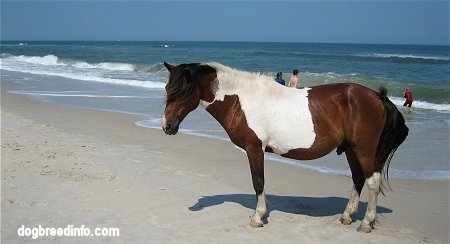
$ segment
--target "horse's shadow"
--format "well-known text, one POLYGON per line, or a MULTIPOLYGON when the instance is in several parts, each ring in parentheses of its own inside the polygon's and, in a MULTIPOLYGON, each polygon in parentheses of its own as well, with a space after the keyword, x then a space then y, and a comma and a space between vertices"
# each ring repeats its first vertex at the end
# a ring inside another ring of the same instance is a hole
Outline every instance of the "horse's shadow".
MULTIPOLYGON (((342 213, 346 206, 348 199, 339 197, 313 197, 289 196, 267 195, 268 207, 268 215, 272 211, 277 211, 294 214, 300 214, 315 217, 331 216, 342 213)), ((246 208, 253 209, 256 207, 256 199, 255 195, 245 194, 229 194, 225 195, 202 196, 193 206, 189 207, 189 210, 194 211, 201 211, 202 209, 222 204, 226 202, 231 202, 239 204, 246 208)), ((360 202, 359 207, 360 211, 356 217, 358 219, 363 219, 367 203, 365 202, 360 202)), ((377 206, 377 213, 392 213, 392 210, 381 206, 377 206)))

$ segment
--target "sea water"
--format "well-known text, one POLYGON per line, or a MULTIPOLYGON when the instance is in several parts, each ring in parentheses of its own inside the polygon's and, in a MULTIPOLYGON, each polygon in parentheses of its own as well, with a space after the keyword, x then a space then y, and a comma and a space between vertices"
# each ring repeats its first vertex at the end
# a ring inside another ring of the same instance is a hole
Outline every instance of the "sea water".
MULTIPOLYGON (((376 90, 381 85, 387 86, 389 98, 403 111, 403 91, 410 86, 415 99, 411 111, 404 114, 410 133, 404 144, 399 148, 392 162, 389 173, 391 178, 404 178, 450 180, 449 138, 450 116, 450 46, 341 44, 237 42, 25 42, 0 42, 1 86, 13 93, 26 95, 38 100, 66 105, 112 111, 138 115, 137 125, 159 129, 164 108, 165 93, 164 88, 169 74, 164 67, 163 60, 173 64, 215 61, 238 69, 275 76, 277 72, 282 71, 287 82, 293 69, 300 70, 299 86, 309 86, 340 82, 354 82, 376 90)), ((227 135, 218 123, 204 109, 200 108, 190 114, 181 125, 181 132, 210 137, 215 139, 228 140, 227 135)), ((295 161, 268 154, 267 157, 281 163, 327 173, 350 174, 344 155, 338 158, 333 152, 326 160, 314 161, 295 161)))

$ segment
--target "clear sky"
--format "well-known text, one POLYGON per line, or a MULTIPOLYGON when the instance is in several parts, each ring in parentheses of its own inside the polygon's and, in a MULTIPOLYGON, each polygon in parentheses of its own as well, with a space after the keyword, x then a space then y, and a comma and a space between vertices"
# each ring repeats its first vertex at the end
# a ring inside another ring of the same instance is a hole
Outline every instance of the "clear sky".
POLYGON ((364 0, 354 1, 339 1, 335 0, 323 1, 258 1, 254 0, 240 1, 218 1, 210 0, 196 1, 168 0, 164 1, 144 0, 129 1, 125 0, 61 0, 57 1, 27 0, 1 0, 1 40, 113 40, 176 41, 252 41, 350 43, 429 44, 449 44, 450 33, 450 12, 449 1, 407 1, 403 0, 387 1, 364 0))

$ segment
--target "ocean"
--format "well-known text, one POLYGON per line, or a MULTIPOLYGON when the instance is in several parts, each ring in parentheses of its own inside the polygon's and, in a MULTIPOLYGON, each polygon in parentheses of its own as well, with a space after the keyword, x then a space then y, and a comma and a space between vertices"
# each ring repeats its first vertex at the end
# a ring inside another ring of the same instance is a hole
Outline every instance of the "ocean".
MULTIPOLYGON (((354 82, 376 90, 381 85, 387 86, 389 97, 402 112, 403 92, 409 86, 415 98, 411 112, 403 112, 411 133, 392 159, 389 178, 410 179, 429 179, 450 181, 450 160, 449 153, 450 129, 450 46, 399 45, 350 44, 296 43, 234 42, 128 42, 121 41, 103 42, 66 41, 62 42, 40 41, 2 41, 0 45, 1 53, 0 60, 1 86, 13 93, 25 95, 37 100, 71 106, 133 114, 139 118, 135 125, 159 129, 164 108, 165 93, 164 88, 169 74, 164 67, 163 60, 173 64, 215 61, 242 70, 266 74, 274 77, 280 70, 287 82, 293 69, 299 69, 299 86, 309 86, 340 82, 354 82)), ((221 126, 200 106, 181 123, 180 132, 213 138, 219 140, 229 140, 221 126)), ((267 154, 267 158, 280 163, 328 174, 338 174, 351 175, 344 156, 336 156, 334 151, 323 160, 301 161, 288 160, 275 155, 267 154)))

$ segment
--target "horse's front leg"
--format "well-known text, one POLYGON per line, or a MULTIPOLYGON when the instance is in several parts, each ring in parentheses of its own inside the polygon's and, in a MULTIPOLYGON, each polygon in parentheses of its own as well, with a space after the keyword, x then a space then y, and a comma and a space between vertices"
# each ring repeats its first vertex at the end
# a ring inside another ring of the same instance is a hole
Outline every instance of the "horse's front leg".
POLYGON ((264 153, 261 147, 256 146, 250 146, 246 148, 247 155, 251 171, 253 186, 256 194, 257 202, 255 212, 251 218, 250 225, 252 227, 263 227, 263 218, 266 217, 267 211, 267 205, 266 198, 264 190, 264 153))

